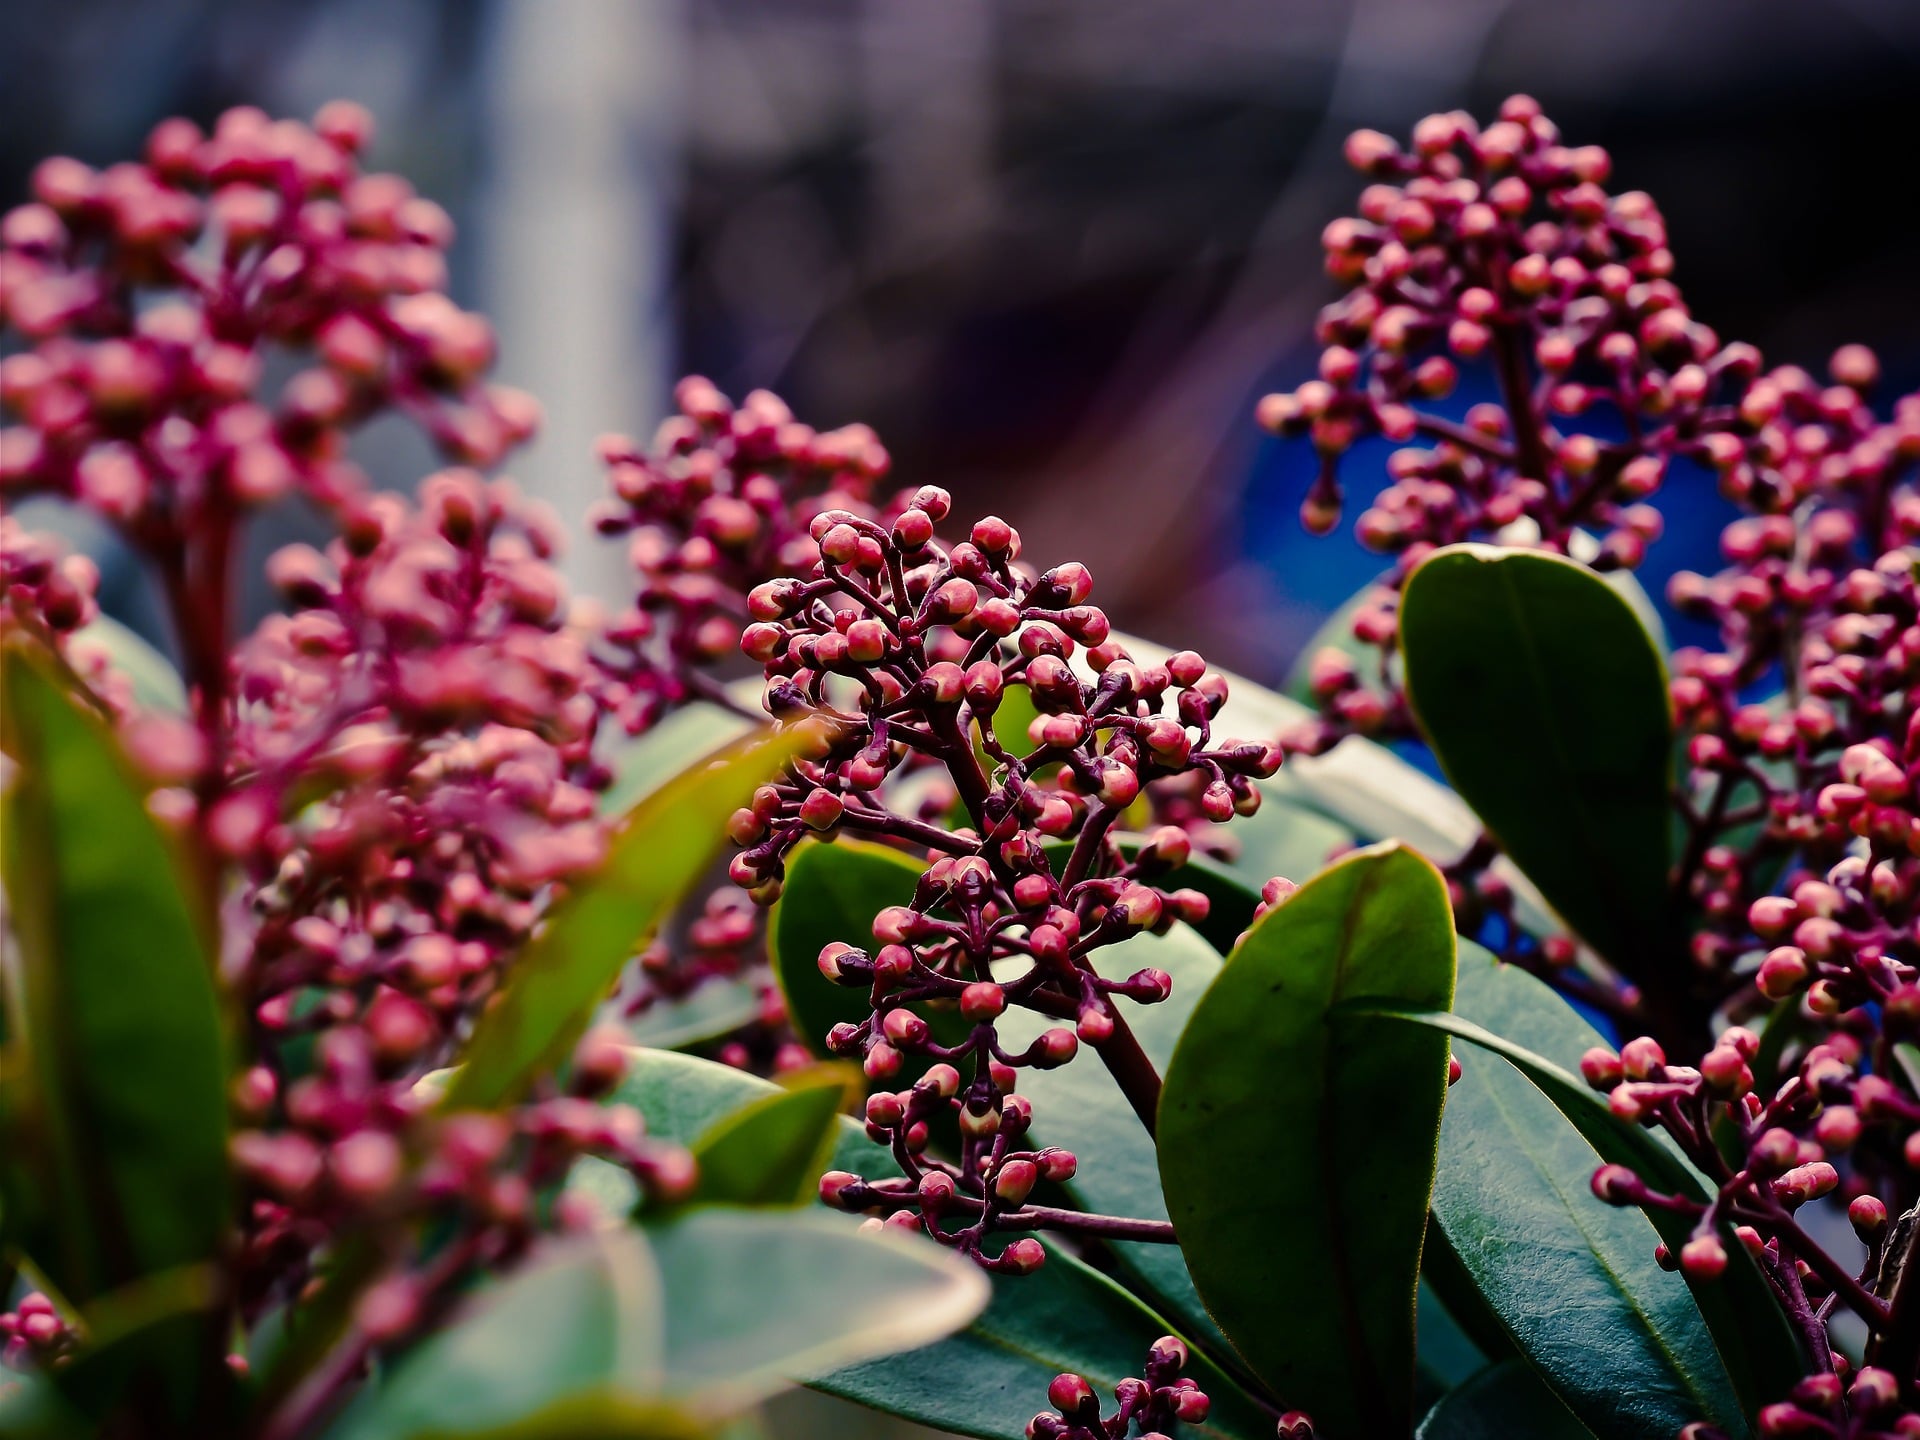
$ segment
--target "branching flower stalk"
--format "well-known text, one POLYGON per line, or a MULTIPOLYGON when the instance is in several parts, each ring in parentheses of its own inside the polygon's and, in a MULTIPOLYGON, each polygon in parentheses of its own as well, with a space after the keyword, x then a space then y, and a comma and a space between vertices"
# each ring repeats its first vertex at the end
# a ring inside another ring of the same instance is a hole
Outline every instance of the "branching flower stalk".
POLYGON ((809 528, 818 559, 805 575, 770 581, 753 590, 741 649, 767 666, 766 709, 807 732, 805 755, 734 817, 732 878, 763 904, 778 897, 786 856, 808 835, 848 833, 885 837, 933 852, 912 900, 875 918, 872 950, 834 941, 818 957, 827 980, 868 990, 871 1014, 828 1035, 829 1050, 858 1056, 875 1083, 901 1075, 909 1059, 933 1062, 906 1091, 876 1093, 867 1104, 868 1133, 890 1147, 904 1178, 869 1182, 837 1171, 822 1180, 822 1196, 848 1209, 888 1208, 890 1222, 921 1229, 1001 1270, 1030 1271, 1045 1255, 1031 1237, 988 1252, 993 1230, 1060 1227, 1170 1240, 1170 1227, 1084 1217, 1069 1222, 1024 1204, 1038 1182, 1071 1178, 1076 1159, 1058 1150, 1022 1148, 1032 1109, 1014 1089, 1019 1069, 1063 1066, 1086 1044, 1094 1048, 1151 1134, 1161 1083, 1116 1002, 1159 1003, 1171 992, 1171 977, 1152 968, 1115 978, 1096 969, 1097 951, 1140 932, 1205 919, 1209 902, 1196 890, 1155 885, 1187 860, 1191 841, 1178 827, 1161 827, 1128 853, 1115 839, 1121 820, 1155 782, 1201 776, 1205 811, 1216 822, 1259 807, 1254 781, 1272 776, 1282 760, 1277 744, 1217 738, 1211 726, 1228 690, 1197 653, 1180 651, 1162 665, 1137 665, 1113 639, 1084 567, 1070 563, 1038 573, 1021 563, 1019 534, 996 516, 975 522, 966 541, 947 547, 934 538, 952 503, 945 491, 925 486, 887 526, 842 509, 819 514, 809 528), (889 809, 882 787, 912 761, 938 766, 965 810, 967 825, 947 831, 889 809), (1025 688, 1036 712, 1020 755, 1003 744, 992 718, 1014 686, 1025 688), (1009 1008, 1062 1022, 1018 1046, 1001 1037, 1009 1008), (930 1125, 951 1113, 962 1135, 957 1161, 929 1153, 930 1125), (938 1002, 956 1009, 965 1031, 941 1038, 920 1008, 938 1002))

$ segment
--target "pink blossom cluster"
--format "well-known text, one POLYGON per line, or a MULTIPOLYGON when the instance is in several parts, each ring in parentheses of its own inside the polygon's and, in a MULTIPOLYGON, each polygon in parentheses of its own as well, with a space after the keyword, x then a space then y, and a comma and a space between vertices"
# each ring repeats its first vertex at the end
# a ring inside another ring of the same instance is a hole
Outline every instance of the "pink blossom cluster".
POLYGON ((1181 651, 1162 663, 1136 664, 1089 600, 1093 579, 1078 563, 1040 571, 1021 560, 1020 535, 997 516, 975 522, 967 540, 947 547, 934 537, 952 502, 942 489, 922 487, 887 525, 848 510, 823 511, 809 527, 815 560, 805 571, 755 587, 740 647, 766 667, 766 709, 805 736, 801 757, 732 819, 733 879, 763 904, 779 896, 787 855, 810 835, 876 836, 932 855, 911 902, 879 913, 870 951, 835 941, 817 959, 827 980, 867 991, 872 1011, 825 1037, 832 1052, 859 1056, 871 1081, 917 1075, 908 1089, 875 1093, 866 1107, 869 1134, 889 1146, 905 1178, 867 1182, 839 1172, 823 1180, 823 1196, 848 1209, 886 1211, 1001 1270, 1027 1271, 1045 1257, 1030 1237, 990 1251, 994 1230, 1147 1223, 1034 1209, 1025 1203, 1038 1180, 1070 1177, 1073 1156, 1021 1147, 1031 1107, 1014 1089, 1020 1068, 1065 1065, 1084 1044, 1096 1049, 1151 1128, 1159 1083, 1116 1002, 1159 1003, 1172 980, 1155 968, 1110 977, 1093 962, 1102 946, 1208 914, 1205 895, 1156 883, 1187 862, 1192 841, 1179 827, 1164 827, 1123 847, 1116 837, 1150 785, 1197 776, 1204 813, 1214 823, 1253 811, 1282 757, 1278 745, 1219 738, 1212 728, 1228 687, 1197 653, 1181 651), (887 782, 911 768, 931 765, 943 774, 966 819, 958 830, 931 823, 890 803, 887 782), (1034 714, 1017 746, 1001 736, 993 717, 1017 690, 1034 714), (932 1125, 953 1120, 962 1138, 958 1164, 928 1153, 932 1125), (1005 1038, 1010 1008, 1059 1022, 1020 1043, 1005 1038), (944 1214, 967 1218, 959 1229, 938 1224, 944 1214))
POLYGON ((1429 441, 1389 460, 1390 483, 1359 521, 1362 540, 1400 558, 1354 621, 1355 636, 1382 656, 1373 677, 1335 651, 1314 658, 1311 683, 1324 713, 1303 745, 1410 725, 1393 664, 1395 589, 1432 546, 1475 537, 1545 547, 1608 569, 1633 567, 1661 528, 1650 499, 1678 461, 1697 465, 1742 514, 1724 529, 1720 573, 1676 576, 1669 597, 1680 611, 1716 625, 1719 642, 1675 654, 1672 700, 1687 746, 1675 803, 1686 838, 1674 880, 1688 921, 1689 971, 1661 1014, 1636 1013, 1638 993, 1618 995, 1629 1020, 1659 1032, 1589 1052, 1582 1069, 1621 1119, 1664 1130, 1712 1184, 1708 1203, 1662 1192, 1619 1165, 1602 1168, 1592 1182, 1602 1199, 1692 1216, 1693 1239, 1662 1261, 1706 1281, 1725 1270, 1729 1236, 1757 1259, 1812 1359, 1815 1372, 1760 1418, 1763 1435, 1884 1436, 1920 1433, 1920 1414, 1901 1403, 1902 1379, 1920 1370, 1920 1266, 1909 1265, 1920 1152, 1920 1078, 1902 1063, 1920 1037, 1920 601, 1914 573, 1920 530, 1920 395, 1896 400, 1887 419, 1869 401, 1881 367, 1864 346, 1837 350, 1824 380, 1717 338, 1680 300, 1657 211, 1643 195, 1607 195, 1604 153, 1565 147, 1531 101, 1512 99, 1484 131, 1453 114, 1421 121, 1409 150, 1369 131, 1352 138, 1348 156, 1372 178, 1357 218, 1328 227, 1329 267, 1348 292, 1321 317, 1322 377, 1262 405, 1262 420, 1284 433, 1311 433, 1325 460, 1305 513, 1315 530, 1337 518, 1339 456, 1362 433, 1429 441), (1503 397, 1455 424, 1418 408, 1451 386, 1455 364, 1487 358, 1503 397), (1844 1202, 1865 1263, 1842 1260, 1799 1211, 1844 1202), (1874 1338, 1859 1369, 1829 1343, 1827 1324, 1841 1310, 1859 1316, 1874 1338), (1613 439, 1583 431, 1580 416, 1605 412, 1613 439))
POLYGON ((1320 751, 1347 734, 1405 733, 1410 723, 1392 665, 1398 585, 1432 546, 1495 537, 1566 553, 1603 569, 1634 568, 1662 529, 1660 512, 1648 502, 1680 459, 1712 466, 1730 496, 1770 493, 1793 457, 1743 443, 1760 359, 1751 346, 1726 342, 1691 314, 1676 284, 1663 217, 1646 193, 1607 191, 1612 160, 1599 146, 1569 147, 1533 99, 1516 95, 1485 128, 1460 111, 1425 117, 1407 147, 1376 131, 1359 131, 1347 141, 1347 158, 1373 182, 1362 193, 1358 215, 1333 221, 1323 235, 1328 270, 1346 292, 1322 312, 1316 333, 1323 347, 1318 378, 1260 401, 1258 420, 1275 434, 1311 437, 1322 464, 1301 511, 1309 530, 1324 534, 1340 519, 1342 458, 1357 440, 1377 435, 1402 446, 1387 460, 1388 482, 1356 521, 1358 538, 1396 561, 1351 620, 1354 639, 1380 659, 1363 666, 1337 648, 1313 657, 1311 684, 1324 716, 1288 742, 1320 751), (1457 387, 1461 365, 1487 365, 1501 397, 1454 420, 1433 408, 1457 387))
POLYGON ((765 390, 752 392, 737 406, 704 377, 688 377, 675 388, 676 413, 661 423, 648 450, 623 435, 606 435, 599 445, 611 493, 592 517, 600 534, 628 536, 628 556, 639 583, 633 605, 613 617, 605 636, 618 658, 609 659, 608 709, 632 733, 641 733, 671 707, 693 697, 731 704, 711 673, 716 662, 734 654, 747 619, 746 595, 754 586, 812 563, 808 525, 823 510, 844 509, 877 519, 872 493, 891 468, 888 453, 865 424, 822 433, 796 420, 785 402, 765 390))

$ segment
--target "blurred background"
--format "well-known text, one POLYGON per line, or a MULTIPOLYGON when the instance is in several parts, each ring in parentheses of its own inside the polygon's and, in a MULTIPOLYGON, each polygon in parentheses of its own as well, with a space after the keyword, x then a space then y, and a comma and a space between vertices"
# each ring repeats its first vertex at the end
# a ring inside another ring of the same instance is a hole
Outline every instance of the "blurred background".
MULTIPOLYGON (((54 151, 102 163, 133 155, 154 120, 178 112, 205 122, 234 102, 302 116, 335 95, 366 102, 381 120, 372 163, 405 172, 459 221, 454 295, 499 323, 502 378, 539 394, 549 414, 544 437, 511 468, 530 487, 576 515, 602 483, 590 447, 602 430, 649 431, 677 373, 702 371, 732 394, 769 386, 819 427, 868 420, 891 448, 900 480, 951 487, 965 516, 997 510, 1021 528, 1034 558, 1086 560, 1116 621, 1269 681, 1279 677, 1323 615, 1379 567, 1350 541, 1310 543, 1295 518, 1311 457, 1260 436, 1249 419, 1257 395, 1311 373, 1310 320, 1333 291, 1319 270, 1318 232, 1360 188, 1339 157, 1342 136, 1362 124, 1402 134, 1422 113, 1463 105, 1484 116, 1517 89, 1539 96, 1572 143, 1603 143, 1616 154, 1614 189, 1649 189, 1668 214, 1682 284, 1698 316, 1778 360, 1817 366, 1845 339, 1879 348, 1893 385, 1920 381, 1920 276, 1914 236, 1891 192, 1911 173, 1911 114, 1920 72, 1920 5, 1899 0, 1101 0, 0 0, 0 205, 23 198, 31 164, 54 151)), ((1712 502, 1703 500, 1657 551, 1649 579, 1712 559, 1712 502)), ((432 462, 408 431, 369 436, 370 465, 383 484, 407 488, 432 462)), ((568 560, 577 583, 614 593, 619 548, 581 541, 568 560)), ((1374 482, 1364 451, 1347 472, 1362 493, 1374 482)))

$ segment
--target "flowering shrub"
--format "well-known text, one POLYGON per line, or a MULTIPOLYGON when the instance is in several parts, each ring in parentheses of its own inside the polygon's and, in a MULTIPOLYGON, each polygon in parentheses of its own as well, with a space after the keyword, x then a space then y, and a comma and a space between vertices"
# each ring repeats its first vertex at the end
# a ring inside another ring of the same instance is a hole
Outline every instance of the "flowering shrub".
POLYGON ((1029 556, 1005 519, 956 517, 943 489, 892 485, 888 453, 865 426, 818 433, 763 391, 738 403, 691 378, 651 444, 609 436, 595 532, 626 537, 636 589, 612 614, 568 599, 551 566, 562 527, 492 470, 537 420, 531 400, 489 385, 490 332, 442 293, 446 217, 392 177, 361 174, 365 115, 330 105, 309 128, 235 110, 209 136, 168 121, 136 167, 43 166, 33 201, 6 215, 0 491, 60 496, 110 519, 162 582, 184 683, 98 616, 89 564, 2 520, 10 943, 0 970, 0 1414, 6 1434, 374 1439, 522 1434, 701 1435, 787 1380, 965 1434, 1038 1440, 1765 1436, 1920 1435, 1920 998, 1911 672, 1920 661, 1916 402, 1873 410, 1874 358, 1843 348, 1826 386, 1717 336, 1685 309, 1658 210, 1518 97, 1486 128, 1457 113, 1348 143, 1370 185, 1325 241, 1339 296, 1322 315, 1320 378, 1260 402, 1260 423, 1320 450, 1306 526, 1336 525, 1356 439, 1401 442, 1357 532, 1392 561, 1306 665, 1311 708, 1112 629, 1079 562, 1029 556), (1678 579, 1672 604, 1718 624, 1720 646, 1664 657, 1631 574, 1660 534, 1659 493, 1712 480, 1735 508, 1722 575, 1678 579), (235 635, 232 560, 249 513, 298 492, 333 531, 268 562, 286 609, 235 635), (382 410, 411 417, 448 457, 412 498, 379 490, 351 461, 352 427, 382 410), (1460 366, 1485 364, 1501 401, 1447 413, 1460 366), (1450 784, 1436 784, 1381 742, 1430 746, 1450 784))

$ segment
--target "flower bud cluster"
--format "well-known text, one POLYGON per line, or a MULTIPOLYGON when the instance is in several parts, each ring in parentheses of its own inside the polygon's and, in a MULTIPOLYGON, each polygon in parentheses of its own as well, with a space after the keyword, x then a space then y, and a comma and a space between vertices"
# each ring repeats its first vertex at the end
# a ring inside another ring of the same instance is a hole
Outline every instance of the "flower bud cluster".
MULTIPOLYGON (((245 1020, 231 1146, 242 1199, 227 1279, 245 1322, 299 1299, 349 1239, 380 1272, 358 1298, 354 1327, 369 1346, 407 1342, 483 1269, 513 1262, 541 1228, 597 1225, 594 1202, 561 1186, 576 1159, 591 1155, 620 1167, 651 1197, 684 1196, 694 1177, 687 1151, 650 1139, 633 1108, 602 1103, 627 1063, 620 1034, 589 1034, 557 1088, 497 1113, 442 1114, 430 1074, 447 1063, 558 893, 604 853, 594 794, 609 778, 593 751, 609 683, 592 655, 597 616, 570 602, 554 568, 560 524, 507 483, 458 467, 427 478, 414 501, 372 489, 346 456, 347 430, 384 410, 407 414, 460 461, 490 465, 534 426, 532 401, 484 383, 494 347, 489 326, 445 297, 446 214, 395 177, 359 171, 369 123, 356 106, 329 105, 310 128, 233 110, 208 138, 181 120, 155 131, 146 163, 95 172, 56 160, 36 172, 37 201, 0 219, 0 322, 27 342, 1 362, 0 500, 49 491, 115 520, 157 574, 194 702, 190 718, 143 710, 77 631, 94 615, 92 567, 0 516, 0 625, 49 644, 116 719, 127 755, 154 785, 150 809, 192 838, 193 877, 221 914, 221 974, 245 1020), (234 645, 232 569, 243 512, 294 491, 317 503, 337 534, 324 548, 287 547, 267 567, 288 608, 234 645)), ((8 1364, 59 1355, 70 1339, 38 1296, 3 1318, 8 1364)))
POLYGON ((1716 466, 1729 494, 1768 488, 1784 457, 1743 443, 1760 356, 1746 344, 1727 344, 1691 314, 1672 278, 1674 263, 1661 213, 1646 193, 1607 191, 1612 159, 1598 146, 1568 146, 1534 100, 1515 95, 1485 127, 1461 111, 1425 117, 1406 146, 1376 131, 1359 131, 1346 142, 1349 161, 1369 179, 1356 215, 1331 222, 1323 237, 1328 270, 1346 292, 1322 312, 1316 332, 1323 349, 1317 378, 1259 402, 1258 421, 1275 434, 1312 438, 1322 464, 1301 511, 1312 532, 1327 533, 1341 517, 1341 459, 1357 440, 1375 435, 1402 445, 1387 461, 1389 482, 1357 520, 1358 538, 1397 563, 1351 619, 1354 638, 1381 658, 1361 665, 1334 649, 1313 657, 1311 683, 1324 717, 1288 742, 1322 750, 1346 734, 1405 733, 1410 723, 1393 665, 1398 586, 1432 547, 1477 538, 1532 544, 1608 569, 1634 568, 1663 527, 1650 504, 1679 458, 1716 466), (1452 420, 1435 408, 1455 390, 1461 366, 1486 364, 1501 397, 1452 420))
MULTIPOLYGON (((76 1333, 62 1318, 49 1298, 38 1290, 23 1296, 13 1310, 0 1312, 0 1366, 17 1373, 53 1367, 63 1363, 71 1353, 77 1339, 76 1333)), ((0 1399, 4 1397, 10 1385, 0 1379, 0 1399)))
POLYGON ((427 1317, 437 1297, 455 1290, 479 1269, 509 1263, 523 1253, 541 1227, 591 1228, 607 1221, 590 1197, 572 1190, 555 1195, 544 1218, 541 1197, 557 1190, 578 1158, 589 1155, 623 1168, 654 1199, 672 1200, 688 1194, 695 1177, 693 1158, 680 1146, 649 1139, 638 1110, 602 1099, 623 1077, 629 1052, 616 1033, 593 1031, 575 1050, 568 1093, 537 1098, 503 1112, 438 1112, 436 1087, 418 1084, 417 1072, 382 1044, 424 1018, 389 991, 376 1000, 361 1024, 332 1024, 316 1036, 312 1068, 287 1084, 270 1064, 257 1064, 235 1081, 233 1156, 247 1195, 239 1269, 241 1307, 251 1317, 289 1298, 311 1276, 314 1259, 327 1245, 345 1235, 382 1236, 392 1268, 359 1299, 355 1321, 374 1344, 402 1339, 427 1317))
POLYGON ((1143 1378, 1129 1376, 1114 1385, 1115 1413, 1103 1417, 1101 1401, 1090 1380, 1072 1372, 1058 1375, 1048 1386, 1048 1399, 1054 1409, 1037 1414, 1025 1429, 1029 1440, 1120 1440, 1137 1435, 1140 1440, 1173 1440, 1181 1424, 1200 1425, 1210 1413, 1210 1401, 1191 1378, 1178 1374, 1189 1360, 1187 1346, 1175 1336, 1165 1336, 1149 1347, 1143 1378))
POLYGON ((1761 1434, 1920 1434, 1920 1415, 1900 1408, 1901 1387, 1887 1370, 1862 1369, 1847 1386, 1847 1360, 1831 1351, 1824 1322, 1837 1307, 1852 1311, 1877 1334, 1889 1323, 1892 1286, 1903 1266, 1881 1192, 1901 1187, 1898 1171, 1920 1168, 1920 1106, 1907 1090, 1867 1068, 1860 1040, 1842 1030, 1809 1047, 1770 1095, 1755 1086, 1761 1039, 1745 1026, 1729 1026, 1693 1067, 1669 1063, 1658 1042, 1639 1036, 1615 1051, 1597 1046, 1582 1057, 1581 1070, 1590 1085, 1607 1093, 1611 1111, 1625 1121, 1662 1128, 1718 1187, 1708 1203, 1657 1190, 1624 1165, 1606 1164, 1591 1178, 1594 1194, 1607 1203, 1660 1209, 1694 1217, 1694 1230, 1677 1255, 1659 1246, 1659 1262, 1697 1282, 1712 1282, 1726 1270, 1730 1242, 1744 1246, 1767 1276, 1817 1364, 1815 1373, 1795 1389, 1791 1401, 1764 1413, 1761 1434), (1868 1252, 1863 1268, 1840 1262, 1814 1235, 1821 1229, 1795 1217, 1804 1206, 1844 1201, 1852 1229, 1868 1252), (1849 1415, 1858 1428, 1828 1430, 1828 1421, 1849 1415), (1795 1429, 1809 1410, 1827 1418, 1810 1428, 1795 1429))
POLYGON ((11 514, 0 514, 0 641, 13 633, 26 634, 65 660, 107 712, 117 717, 130 712, 133 691, 127 679, 113 668, 105 649, 75 637, 98 616, 97 593, 100 578, 97 566, 87 555, 69 553, 55 535, 27 531, 11 514))
MULTIPOLYGON (((1212 721, 1228 696, 1225 680, 1192 651, 1149 665, 1132 660, 1090 600, 1092 577, 1077 563, 1040 571, 1024 563, 1014 527, 988 516, 950 548, 934 538, 952 503, 944 490, 925 487, 887 525, 849 510, 824 510, 809 527, 815 561, 801 574, 765 582, 750 593, 742 650, 766 666, 765 708, 802 735, 801 755, 732 819, 733 879, 763 904, 778 897, 788 853, 808 836, 869 835, 933 854, 910 902, 879 913, 869 949, 836 940, 817 959, 828 980, 868 992, 871 1013, 825 1037, 833 1052, 861 1056, 868 1079, 882 1084, 909 1071, 921 1076, 908 1091, 876 1094, 867 1114, 871 1132, 891 1146, 908 1179, 837 1190, 847 1208, 910 1207, 898 1218, 973 1253, 1048 1167, 1072 1162, 1016 1149, 1029 1109, 1013 1088, 1019 1068, 1060 1066, 1091 1045, 1149 1115, 1153 1077, 1116 1003, 1163 1001, 1172 981, 1158 969, 1106 976, 1093 958, 1106 945, 1207 915, 1203 894, 1159 884, 1191 855, 1187 831, 1169 825, 1120 845, 1116 837, 1154 783, 1195 781, 1209 821, 1251 813, 1282 758, 1279 746, 1217 738, 1212 721), (942 772, 966 820, 957 830, 930 823, 894 797, 922 767, 942 772), (957 1166, 925 1158, 929 1123, 951 1113, 962 1136, 957 1166), (1009 1009, 1056 1022, 1019 1044, 1004 1038, 1009 1009), (1032 717, 1023 736, 1004 737, 994 718, 1014 700, 1032 717), (938 1222, 945 1211, 965 1211, 972 1223, 951 1233, 938 1222)), ((1019 1240, 988 1262, 999 1268, 1032 1268, 1045 1252, 1019 1240)))
MULTIPOLYGON (((1835 1357, 1835 1372, 1807 1378, 1794 1385, 1786 1400, 1761 1407, 1754 1431, 1763 1440, 1787 1440, 1791 1437, 1835 1437, 1839 1440, 1909 1440, 1920 1434, 1920 1413, 1901 1405, 1899 1382, 1891 1371, 1870 1365, 1855 1370, 1844 1357, 1835 1357)), ((1724 1431, 1703 1422, 1684 1427, 1678 1440, 1729 1440, 1724 1431)))
MULTIPOLYGON (((1755 1254, 1822 1371, 1763 1423, 1763 1433, 1893 1434, 1900 1426, 1867 1370, 1860 1399, 1846 1397, 1823 1333, 1831 1309, 1852 1309, 1876 1335, 1887 1325, 1891 1274, 1879 1274, 1888 1214, 1908 1208, 1920 1169, 1920 1093, 1893 1058, 1920 1030, 1920 490, 1920 396, 1896 400, 1887 419, 1869 404, 1880 363, 1864 346, 1841 347, 1822 378, 1721 339, 1686 309, 1658 210, 1643 194, 1608 194, 1605 152, 1565 147, 1533 101, 1518 97, 1484 129, 1458 113, 1420 121, 1407 147, 1371 131, 1349 140, 1348 158, 1372 179, 1356 215, 1327 228, 1329 269, 1346 291, 1320 318, 1320 377, 1260 405, 1260 420, 1276 433, 1312 436, 1323 462, 1302 514, 1316 533, 1338 521, 1340 458, 1363 435, 1409 442, 1388 460, 1389 482, 1357 524, 1362 541, 1398 558, 1352 618, 1363 659, 1328 650, 1308 662, 1320 718, 1286 743, 1317 751, 1349 733, 1403 733, 1410 725, 1395 660, 1397 588, 1432 546, 1471 539, 1540 546, 1606 570, 1633 568, 1662 528, 1655 501, 1671 472, 1709 475, 1741 514, 1722 534, 1723 570, 1675 577, 1669 599, 1684 614, 1716 625, 1720 641, 1675 655, 1672 700, 1687 746, 1677 807, 1686 836, 1675 877, 1692 947, 1669 996, 1586 996, 1653 1024, 1677 1060, 1646 1036, 1589 1056, 1585 1071, 1622 1119, 1662 1128, 1718 1186, 1708 1205, 1656 1192, 1618 1166, 1594 1178, 1602 1198, 1693 1214, 1698 1228, 1670 1263, 1699 1280, 1719 1274, 1735 1237, 1755 1254), (1859 1275, 1809 1238, 1793 1212, 1828 1195, 1848 1201, 1871 1262, 1859 1275), (1463 364, 1486 362, 1501 397, 1455 420, 1434 412, 1463 364), (1763 1020, 1787 1036, 1785 1045, 1755 1039, 1763 1020)), ((1456 906, 1498 911, 1502 897, 1469 895, 1454 872, 1456 906)), ((1557 966, 1551 982, 1574 991, 1581 976, 1557 966)))
POLYGON ((185 543, 200 512, 241 510, 297 491, 331 505, 365 487, 343 448, 346 429, 386 409, 411 415, 447 451, 471 463, 490 465, 533 430, 538 413, 528 396, 482 383, 495 347, 487 321, 457 308, 445 295, 452 226, 444 210, 394 175, 362 171, 358 157, 371 138, 371 120, 357 105, 328 104, 309 127, 243 107, 224 112, 210 136, 183 119, 166 120, 149 136, 145 160, 96 171, 69 157, 45 160, 33 175, 34 200, 0 216, 0 324, 28 343, 0 363, 0 410, 17 422, 0 431, 0 495, 43 490, 76 499, 156 551, 185 543), (280 354, 313 357, 280 383, 280 354))
POLYGON ((783 400, 764 390, 752 392, 737 406, 704 377, 687 377, 675 389, 676 413, 662 423, 647 450, 623 435, 604 436, 599 447, 611 494, 593 513, 600 534, 630 536, 627 553, 640 585, 633 605, 611 619, 605 637, 618 655, 606 667, 618 679, 609 691, 609 709, 631 734, 648 729, 666 709, 696 696, 726 702, 709 674, 715 663, 735 654, 747 616, 746 594, 755 586, 813 563, 809 524, 822 511, 840 509, 876 520, 872 491, 890 470, 890 457, 870 428, 859 423, 823 433, 796 420, 783 400))

